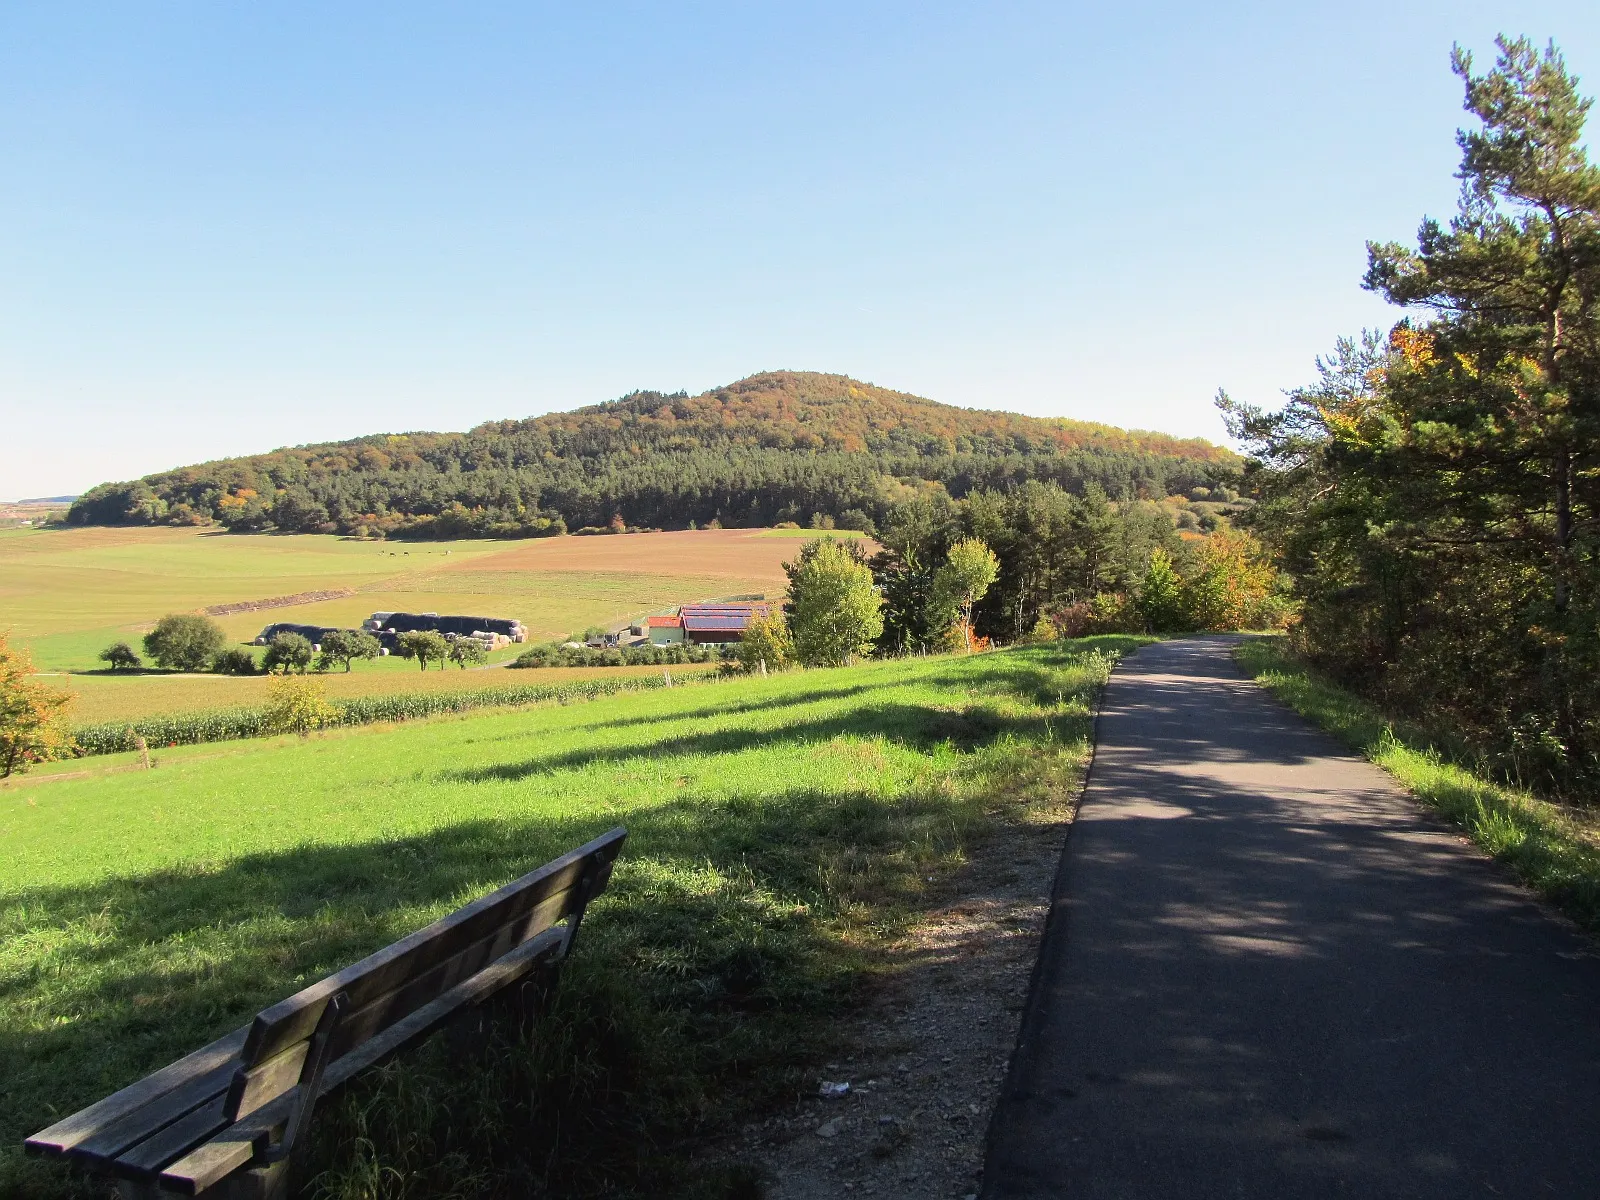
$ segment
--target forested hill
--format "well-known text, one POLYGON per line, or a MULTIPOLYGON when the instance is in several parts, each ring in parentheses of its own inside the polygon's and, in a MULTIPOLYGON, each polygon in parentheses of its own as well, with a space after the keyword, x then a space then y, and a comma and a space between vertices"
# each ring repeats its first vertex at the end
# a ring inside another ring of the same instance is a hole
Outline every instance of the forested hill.
POLYGON ((1052 480, 1075 492, 1096 484, 1114 499, 1166 495, 1206 483, 1238 463, 1233 453, 1208 442, 1082 422, 958 408, 834 375, 773 371, 695 397, 646 392, 565 413, 488 423, 466 432, 377 435, 207 463, 93 488, 72 506, 68 520, 77 524, 220 523, 240 531, 269 529, 420 536, 525 535, 601 526, 680 528, 704 524, 753 525, 831 516, 842 525, 870 526, 901 498, 937 483, 957 497, 976 489, 1007 489, 1027 479, 1052 480))

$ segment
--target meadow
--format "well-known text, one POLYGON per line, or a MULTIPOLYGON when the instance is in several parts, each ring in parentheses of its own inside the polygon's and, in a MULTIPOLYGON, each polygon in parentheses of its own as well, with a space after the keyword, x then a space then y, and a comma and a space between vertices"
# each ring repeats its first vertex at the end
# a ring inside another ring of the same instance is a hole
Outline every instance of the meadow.
MULTIPOLYGON (((126 527, 0 530, 0 626, 33 655, 35 667, 78 698, 70 719, 83 724, 192 710, 259 704, 262 681, 212 676, 115 675, 102 671, 97 652, 117 639, 134 643, 164 613, 243 604, 308 593, 339 592, 333 599, 215 616, 230 638, 247 642, 272 620, 352 626, 379 610, 457 612, 515 617, 526 623, 534 640, 560 638, 593 625, 609 626, 684 602, 730 596, 780 593, 787 583, 781 565, 799 550, 787 531, 719 530, 507 541, 380 542, 316 535, 232 535, 203 528, 126 527)), ((384 660, 329 677, 328 692, 335 698, 451 686, 401 660, 384 660)), ((494 660, 507 661, 516 651, 503 649, 494 660)))
POLYGON ((487 1196, 535 1190, 581 1195, 605 1195, 727 1195, 739 1172, 704 1151, 736 1124, 793 1094, 829 1051, 830 1018, 895 962, 882 951, 892 934, 948 893, 970 848, 1008 824, 1065 820, 1090 747, 1092 705, 1116 652, 1140 639, 1112 638, 959 657, 899 660, 490 714, 161 751, 151 771, 96 759, 90 770, 27 776, 0 791, 0 1195, 72 1195, 80 1184, 17 1153, 20 1137, 245 1021, 256 1010, 620 822, 632 833, 611 890, 596 906, 550 1011, 531 1038, 505 1033, 470 1073, 433 1045, 353 1087, 319 1119, 313 1193, 328 1197, 487 1196))

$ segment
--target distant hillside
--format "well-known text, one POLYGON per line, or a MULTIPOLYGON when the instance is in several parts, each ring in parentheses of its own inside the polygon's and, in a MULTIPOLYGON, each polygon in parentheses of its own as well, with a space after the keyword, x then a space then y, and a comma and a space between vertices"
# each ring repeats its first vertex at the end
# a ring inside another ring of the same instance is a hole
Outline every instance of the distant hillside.
POLYGON ((1095 484, 1113 498, 1160 497, 1206 483, 1239 462, 1231 452, 1208 442, 1091 423, 958 408, 834 375, 773 371, 694 397, 645 392, 565 413, 484 424, 466 433, 415 433, 371 436, 207 463, 93 488, 71 506, 69 521, 79 524, 222 524, 242 532, 267 529, 421 536, 529 535, 610 524, 680 529, 695 524, 753 525, 830 515, 842 524, 869 525, 910 489, 939 484, 957 497, 979 488, 1005 489, 1029 478, 1053 480, 1076 492, 1095 484))

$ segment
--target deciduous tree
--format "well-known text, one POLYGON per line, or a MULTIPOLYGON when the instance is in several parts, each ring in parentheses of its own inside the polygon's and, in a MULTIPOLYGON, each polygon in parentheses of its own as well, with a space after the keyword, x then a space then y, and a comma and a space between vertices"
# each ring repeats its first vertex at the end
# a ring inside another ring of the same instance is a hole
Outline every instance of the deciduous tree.
POLYGON ((345 672, 349 673, 353 661, 375 659, 380 655, 382 648, 378 638, 363 630, 336 629, 326 632, 322 637, 318 670, 326 670, 334 664, 342 664, 345 672))
POLYGON ((98 656, 99 660, 105 662, 114 671, 136 669, 142 666, 142 659, 126 641, 118 641, 103 649, 98 656))
POLYGON ((31 659, 24 650, 11 648, 5 634, 0 632, 0 778, 27 771, 34 763, 48 760, 71 752, 72 739, 61 721, 72 700, 72 695, 51 690, 34 679, 31 659))
POLYGON ((790 581, 789 592, 790 621, 797 659, 805 666, 834 666, 847 664, 868 653, 883 627, 882 599, 873 585, 872 575, 858 548, 832 538, 807 543, 796 562, 784 564, 790 581))
POLYGON ((780 671, 792 665, 795 653, 794 643, 782 609, 775 609, 767 613, 753 617, 748 624, 738 648, 738 658, 744 669, 752 673, 759 672, 764 666, 767 671, 780 671))
POLYGON ((442 670, 449 652, 449 643, 442 635, 434 631, 411 631, 400 634, 398 640, 398 653, 403 657, 416 659, 419 663, 419 669, 426 670, 429 661, 438 662, 442 670))
POLYGON ((931 603, 935 615, 929 624, 949 628, 953 625, 959 627, 962 643, 967 650, 971 650, 971 622, 973 606, 985 595, 999 574, 999 563, 994 553, 980 540, 971 537, 959 540, 949 549, 945 562, 936 570, 933 581, 931 603))
POLYGON ((487 661, 488 651, 482 641, 471 637, 458 637, 449 643, 448 659, 463 670, 467 667, 479 665, 487 661))
POLYGON ((303 674, 311 664, 314 656, 313 644, 301 634, 291 631, 283 631, 274 635, 269 643, 263 661, 263 669, 269 673, 279 670, 286 675, 292 670, 303 674))
POLYGON ((203 671, 209 669, 213 659, 226 645, 226 635, 217 623, 204 615, 192 613, 180 613, 163 616, 151 631, 144 636, 143 643, 146 652, 160 667, 183 671, 203 671))

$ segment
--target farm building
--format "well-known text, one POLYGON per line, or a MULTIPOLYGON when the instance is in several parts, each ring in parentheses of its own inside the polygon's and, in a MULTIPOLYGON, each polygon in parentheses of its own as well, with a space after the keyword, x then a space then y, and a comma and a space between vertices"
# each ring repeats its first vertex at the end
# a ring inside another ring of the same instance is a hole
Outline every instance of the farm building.
POLYGON ((665 616, 649 616, 646 623, 649 642, 654 645, 678 644, 684 641, 684 630, 680 618, 675 614, 665 616))
POLYGON ((698 604, 681 606, 679 613, 684 640, 697 644, 722 644, 742 641, 745 630, 753 618, 766 615, 772 606, 762 602, 738 602, 722 604, 698 604))
POLYGON ((527 639, 526 628, 517 619, 430 613, 374 612, 364 624, 364 628, 376 634, 387 643, 402 633, 418 631, 434 631, 449 637, 477 637, 494 647, 506 643, 521 643, 527 639))

